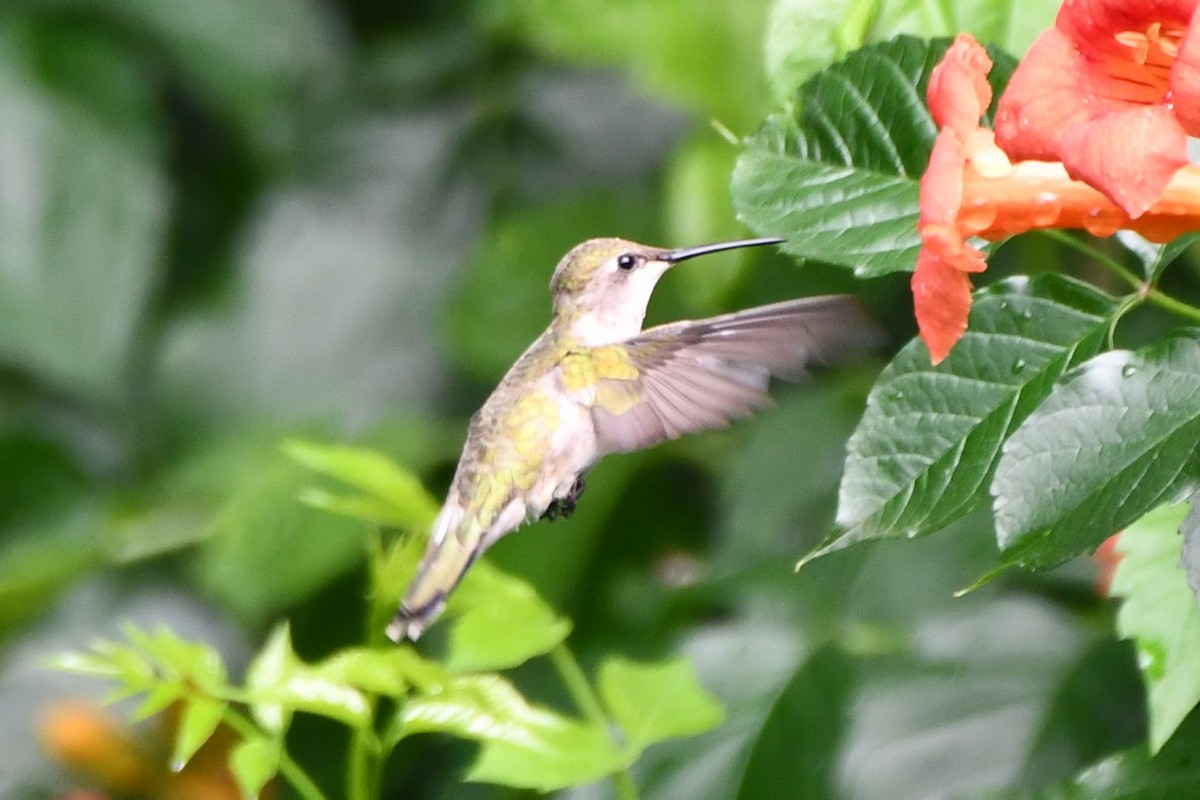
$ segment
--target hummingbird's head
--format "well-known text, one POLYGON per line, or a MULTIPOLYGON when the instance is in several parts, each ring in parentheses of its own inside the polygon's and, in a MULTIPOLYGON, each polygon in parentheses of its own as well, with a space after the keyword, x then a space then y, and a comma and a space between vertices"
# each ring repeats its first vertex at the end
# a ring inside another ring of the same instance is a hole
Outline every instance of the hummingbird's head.
POLYGON ((572 336, 587 345, 609 344, 627 339, 640 332, 650 297, 657 282, 667 270, 678 263, 697 256, 729 249, 777 243, 785 240, 776 238, 743 240, 671 250, 644 245, 617 238, 599 238, 583 242, 568 252, 558 264, 551 282, 555 324, 565 325, 572 336))

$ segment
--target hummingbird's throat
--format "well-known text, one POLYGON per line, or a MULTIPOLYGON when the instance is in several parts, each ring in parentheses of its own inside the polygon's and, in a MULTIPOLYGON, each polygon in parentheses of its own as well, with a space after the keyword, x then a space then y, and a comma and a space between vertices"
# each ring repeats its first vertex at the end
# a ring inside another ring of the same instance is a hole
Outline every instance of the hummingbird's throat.
POLYGON ((640 333, 645 314, 644 308, 625 308, 591 310, 580 313, 570 322, 568 330, 571 339, 585 346, 592 347, 620 343, 640 333))

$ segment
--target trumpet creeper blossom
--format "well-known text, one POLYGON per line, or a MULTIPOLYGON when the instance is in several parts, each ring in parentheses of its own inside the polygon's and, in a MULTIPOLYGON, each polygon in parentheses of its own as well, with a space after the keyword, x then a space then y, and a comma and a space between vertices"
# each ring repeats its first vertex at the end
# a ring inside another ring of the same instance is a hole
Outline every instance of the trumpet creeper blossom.
POLYGON ((1017 68, 997 109, 996 142, 1013 158, 1062 162, 1070 176, 1096 187, 1133 219, 1143 215, 1157 200, 1178 170, 1188 163, 1187 137, 1200 135, 1200 26, 1192 26, 1197 0, 1066 0, 1060 9, 1054 27, 1042 33, 1017 68))
POLYGON ((961 34, 932 73, 927 98, 934 120, 940 127, 920 189, 920 215, 918 228, 923 244, 911 283, 919 332, 929 349, 934 365, 944 359, 965 330, 972 296, 969 274, 987 268, 984 256, 972 239, 996 240, 1037 228, 1081 228, 1099 236, 1108 236, 1123 228, 1130 228, 1155 241, 1165 241, 1200 227, 1200 171, 1190 165, 1174 168, 1166 184, 1156 191, 1152 204, 1135 216, 1088 182, 1074 179, 1062 161, 1015 160, 996 142, 996 134, 978 123, 992 98, 986 78, 992 64, 983 48, 969 35, 961 34))

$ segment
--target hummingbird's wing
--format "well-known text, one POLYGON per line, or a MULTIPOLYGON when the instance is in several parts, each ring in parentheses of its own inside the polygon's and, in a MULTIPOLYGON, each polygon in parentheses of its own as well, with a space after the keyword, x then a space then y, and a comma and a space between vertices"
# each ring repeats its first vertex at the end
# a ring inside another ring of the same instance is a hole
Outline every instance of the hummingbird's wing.
POLYGON ((698 321, 684 321, 651 328, 619 345, 611 346, 617 355, 596 359, 600 365, 615 358, 622 362, 610 370, 598 369, 591 407, 600 451, 615 452, 637 450, 696 431, 727 426, 730 420, 748 416, 755 410, 771 403, 767 392, 770 376, 798 379, 809 365, 831 364, 879 345, 882 333, 851 296, 827 296, 778 303, 698 321))

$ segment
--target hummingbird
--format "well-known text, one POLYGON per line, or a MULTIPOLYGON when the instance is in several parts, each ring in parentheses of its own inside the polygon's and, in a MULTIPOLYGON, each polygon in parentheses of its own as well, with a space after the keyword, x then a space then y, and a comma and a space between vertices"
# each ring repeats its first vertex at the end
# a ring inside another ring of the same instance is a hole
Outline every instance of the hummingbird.
POLYGON ((799 378, 809 364, 828 364, 876 345, 879 333, 854 298, 846 295, 815 297, 781 302, 700 320, 676 322, 642 330, 649 299, 659 279, 672 267, 695 257, 731 249, 779 244, 783 238, 757 238, 669 250, 615 238, 587 240, 570 250, 557 265, 550 284, 554 311, 549 327, 522 354, 470 422, 467 439, 444 504, 434 524, 424 555, 386 633, 393 641, 416 640, 443 609, 446 600, 476 558, 507 533, 527 522, 570 516, 584 489, 584 474, 607 454, 638 450, 694 432, 722 427, 769 404, 768 384, 771 377, 799 378))

